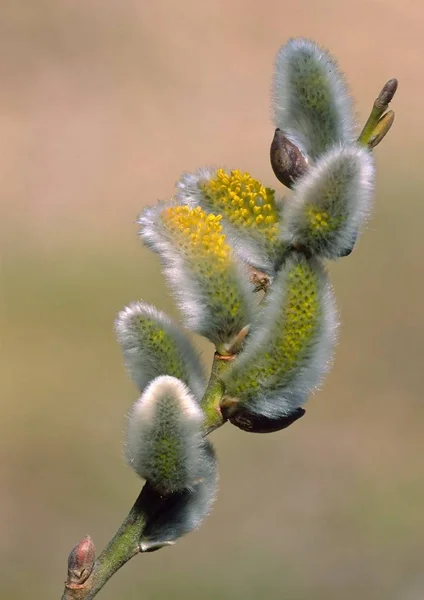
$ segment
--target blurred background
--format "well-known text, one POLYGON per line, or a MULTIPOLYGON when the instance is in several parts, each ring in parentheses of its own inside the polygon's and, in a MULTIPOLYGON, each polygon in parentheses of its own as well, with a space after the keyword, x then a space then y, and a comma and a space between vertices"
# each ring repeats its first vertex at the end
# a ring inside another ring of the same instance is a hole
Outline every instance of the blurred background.
MULTIPOLYGON (((422 220, 424 215, 423 19, 423 0, 338 0, 204 0, 197 2, 186 0, 1 0, 0 5, 0 125, 2 417, 0 421, 1 467, 0 598, 61 598, 69 550, 89 532, 101 551, 137 497, 141 483, 122 460, 125 415, 138 394, 125 373, 112 326, 117 311, 130 301, 143 298, 176 315, 155 259, 137 241, 134 221, 142 206, 170 197, 180 172, 215 163, 245 170, 282 192, 267 159, 272 135, 269 94, 273 60, 279 46, 292 36, 309 36, 331 50, 347 74, 361 124, 383 84, 391 77, 399 78, 395 126, 377 152, 378 188, 373 217, 352 256, 329 266, 341 313, 341 334, 334 367, 322 390, 309 402, 306 418, 286 431, 267 436, 249 435, 227 424, 212 436, 220 459, 220 495, 205 525, 170 549, 134 559, 110 581, 98 598, 148 599, 181 598, 328 600, 418 600, 424 597, 423 355, 424 351, 422 220)), ((212 348, 196 338, 207 363, 212 348)))

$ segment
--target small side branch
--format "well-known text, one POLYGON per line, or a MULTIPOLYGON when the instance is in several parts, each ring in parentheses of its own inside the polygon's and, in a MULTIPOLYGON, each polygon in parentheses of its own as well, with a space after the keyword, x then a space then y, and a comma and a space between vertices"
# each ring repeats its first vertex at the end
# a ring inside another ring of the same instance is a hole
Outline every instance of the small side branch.
POLYGON ((388 132, 392 125, 394 120, 394 112, 390 111, 386 112, 390 103, 395 95, 398 85, 397 79, 392 79, 387 82, 374 102, 373 107, 370 114, 358 139, 359 143, 372 149, 379 144, 388 132))

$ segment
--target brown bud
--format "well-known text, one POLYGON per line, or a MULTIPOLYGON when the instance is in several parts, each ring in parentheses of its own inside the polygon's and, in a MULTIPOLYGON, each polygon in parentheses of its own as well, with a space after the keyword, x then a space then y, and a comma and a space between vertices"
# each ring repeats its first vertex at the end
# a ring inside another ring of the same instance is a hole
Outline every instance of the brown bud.
POLYGON ((398 80, 394 78, 388 81, 384 86, 379 95, 377 99, 379 106, 383 107, 388 105, 392 100, 397 90, 398 84, 398 80))
POLYGON ((288 415, 275 419, 262 416, 244 411, 235 414, 227 419, 235 426, 244 431, 255 433, 270 433, 279 431, 285 429, 304 415, 306 411, 302 408, 299 407, 288 415))
POLYGON ((95 562, 95 546, 92 539, 89 535, 81 540, 79 544, 75 546, 69 555, 68 560, 68 575, 66 583, 66 586, 72 588, 83 584, 87 580, 91 573, 95 562))
POLYGON ((270 157, 271 165, 275 175, 279 181, 291 189, 298 179, 305 174, 308 168, 308 162, 297 146, 288 139, 281 130, 277 128, 272 141, 270 151, 270 157))
POLYGON ((375 148, 384 138, 392 126, 395 118, 395 114, 394 111, 390 110, 383 115, 380 119, 375 127, 369 140, 368 144, 370 148, 375 148))

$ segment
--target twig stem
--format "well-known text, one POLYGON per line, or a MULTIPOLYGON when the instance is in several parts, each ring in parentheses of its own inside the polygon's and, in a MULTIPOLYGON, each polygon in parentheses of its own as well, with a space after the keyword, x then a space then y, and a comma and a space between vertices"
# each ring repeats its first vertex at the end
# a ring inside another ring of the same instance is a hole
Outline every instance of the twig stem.
MULTIPOLYGON (((61 600, 92 600, 114 574, 132 558, 141 552, 140 543, 148 517, 160 513, 162 508, 161 497, 146 483, 129 513, 112 539, 94 563, 90 574, 87 578, 87 570, 69 569, 64 591, 61 600)), ((220 373, 228 366, 231 357, 222 358, 215 354, 210 380, 202 401, 202 405, 205 411, 205 436, 220 427, 224 422, 219 406, 223 391, 219 378, 220 373)), ((162 500, 166 502, 166 496, 162 500)))
POLYGON ((61 600, 92 600, 112 575, 118 570, 127 562, 140 551, 139 542, 141 536, 146 522, 145 515, 144 500, 146 495, 144 487, 128 515, 112 539, 96 561, 92 571, 87 580, 82 583, 75 582, 69 583, 69 578, 65 585, 65 589, 61 600))

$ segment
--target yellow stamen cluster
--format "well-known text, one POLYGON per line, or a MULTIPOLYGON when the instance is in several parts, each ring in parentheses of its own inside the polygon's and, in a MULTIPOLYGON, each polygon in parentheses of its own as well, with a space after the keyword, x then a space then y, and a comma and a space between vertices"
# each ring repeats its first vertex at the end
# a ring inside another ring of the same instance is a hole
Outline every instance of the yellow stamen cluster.
POLYGON ((238 170, 233 170, 229 174, 223 169, 218 169, 212 179, 203 181, 199 184, 208 201, 211 210, 224 214, 233 225, 255 229, 265 234, 273 242, 278 236, 279 211, 275 201, 275 191, 265 187, 258 181, 252 178, 249 173, 242 173, 238 170))
POLYGON ((282 385, 284 379, 289 380, 295 368, 301 368, 304 358, 310 350, 311 343, 316 334, 321 316, 317 276, 308 263, 304 261, 292 267, 287 276, 286 293, 282 309, 276 320, 274 337, 269 342, 269 348, 261 355, 257 357, 255 365, 251 365, 247 371, 242 373, 240 379, 235 382, 234 396, 238 396, 249 390, 258 388, 277 378, 282 385))
POLYGON ((310 225, 313 230, 321 231, 325 231, 329 229, 329 224, 328 220, 329 216, 326 211, 321 211, 314 207, 310 206, 307 211, 308 216, 310 225))
POLYGON ((341 218, 330 215, 328 211, 324 210, 312 205, 307 208, 307 216, 310 228, 313 233, 319 234, 333 231, 338 228, 341 223, 341 218))
POLYGON ((281 355, 285 357, 285 364, 283 368, 287 370, 293 368, 303 351, 307 350, 309 344, 315 333, 320 317, 317 277, 309 265, 300 263, 288 274, 285 320, 285 334, 281 341, 280 349, 281 355))
POLYGON ((217 266, 226 267, 230 261, 230 248, 226 242, 225 236, 222 232, 221 219, 221 215, 208 214, 199 207, 192 209, 185 205, 169 207, 162 212, 162 219, 167 228, 175 238, 181 250, 188 256, 198 259, 202 259, 211 258, 217 261, 217 266))

